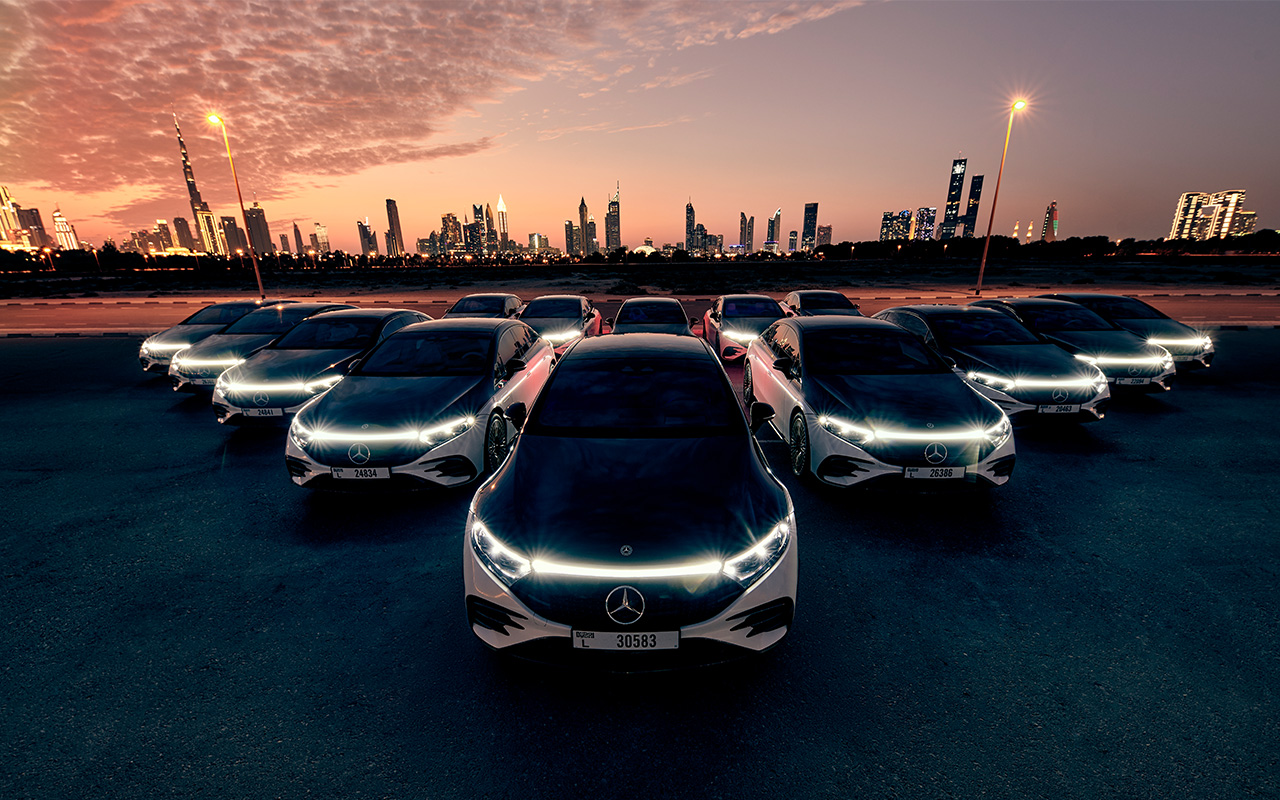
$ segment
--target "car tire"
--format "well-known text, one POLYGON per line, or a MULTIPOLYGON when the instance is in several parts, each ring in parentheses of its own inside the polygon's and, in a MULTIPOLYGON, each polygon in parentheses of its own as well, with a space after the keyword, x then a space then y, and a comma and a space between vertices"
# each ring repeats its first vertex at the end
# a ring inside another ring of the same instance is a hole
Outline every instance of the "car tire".
POLYGON ((492 473, 500 466, 506 456, 508 448, 506 422, 505 418, 495 412, 490 416, 486 430, 484 444, 484 467, 486 473, 492 473))
POLYGON ((798 478, 806 478, 810 473, 810 444, 806 421, 801 413, 797 411, 791 418, 789 442, 789 449, 791 472, 798 478))
POLYGON ((753 393, 752 382, 751 367, 749 359, 744 359, 742 386, 742 395, 745 404, 749 411, 751 405, 756 399, 753 393))

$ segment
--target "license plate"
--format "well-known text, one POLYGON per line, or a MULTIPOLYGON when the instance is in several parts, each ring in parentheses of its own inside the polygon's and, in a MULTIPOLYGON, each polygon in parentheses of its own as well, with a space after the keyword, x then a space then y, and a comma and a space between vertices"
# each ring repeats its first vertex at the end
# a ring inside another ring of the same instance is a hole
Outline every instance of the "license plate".
POLYGON ((621 651, 638 651, 679 649, 679 631, 622 633, 618 632, 598 632, 573 630, 572 635, 574 648, 621 651))
POLYGON ((332 474, 335 479, 389 479, 390 475, 390 468, 343 468, 333 467, 332 474))
POLYGON ((908 467, 904 469, 904 477, 908 479, 952 479, 965 477, 965 467, 944 467, 912 468, 908 467))
POLYGON ((283 409, 279 408, 248 408, 243 411, 244 415, 250 417, 278 417, 283 416, 283 409))
POLYGON ((1196 357, 1191 355, 1174 355, 1172 359, 1176 362, 1184 362, 1191 361, 1196 359, 1196 357))
POLYGON ((217 378, 193 378, 188 381, 193 385, 198 386, 211 386, 215 385, 217 378))
POLYGON ((1150 378, 1140 377, 1124 377, 1116 379, 1116 385, 1145 385, 1150 383, 1150 378))
POLYGON ((1036 412, 1043 414, 1065 414, 1078 413, 1080 410, 1080 405, 1039 405, 1036 412))

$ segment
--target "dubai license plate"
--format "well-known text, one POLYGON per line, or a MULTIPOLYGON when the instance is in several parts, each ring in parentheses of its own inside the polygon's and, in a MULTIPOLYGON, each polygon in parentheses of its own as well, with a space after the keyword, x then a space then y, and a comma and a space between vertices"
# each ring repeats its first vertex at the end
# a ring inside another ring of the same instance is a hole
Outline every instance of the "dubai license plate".
POLYGON ((965 477, 965 467, 938 467, 916 468, 906 467, 904 471, 904 477, 908 479, 952 479, 965 477))
POLYGON ((351 468, 344 468, 332 467, 332 474, 335 479, 389 479, 390 475, 390 468, 365 468, 361 467, 351 468))
POLYGON ((1116 379, 1116 385, 1146 385, 1150 383, 1150 378, 1142 377, 1122 377, 1116 379))
POLYGON ((574 649, 589 649, 623 651, 671 650, 679 647, 679 631, 651 632, 636 632, 632 633, 584 631, 574 630, 572 636, 574 649))
POLYGON ((211 386, 215 385, 217 378, 206 378, 194 378, 190 379, 190 384, 197 386, 211 386))
POLYGON ((1080 410, 1080 405, 1038 405, 1037 412, 1041 414, 1065 414, 1078 413, 1080 410))
POLYGON ((283 409, 279 408, 250 408, 244 410, 244 415, 250 417, 278 417, 283 416, 283 409))
POLYGON ((1174 355, 1172 359, 1176 362, 1185 362, 1195 360, 1196 357, 1191 355, 1174 355))

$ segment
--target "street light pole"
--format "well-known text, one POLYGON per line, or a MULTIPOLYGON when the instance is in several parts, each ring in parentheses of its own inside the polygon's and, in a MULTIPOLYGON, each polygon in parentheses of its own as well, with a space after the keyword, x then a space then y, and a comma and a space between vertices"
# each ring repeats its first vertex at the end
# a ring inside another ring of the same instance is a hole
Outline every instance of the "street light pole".
POLYGON ((220 126, 224 136, 224 141, 242 214, 242 220, 245 226, 246 240, 250 254, 260 295, 260 299, 265 300, 265 292, 260 273, 258 261, 249 234, 249 227, 241 191, 235 169, 229 144, 229 139, 224 121, 217 114, 211 114, 207 117, 210 122, 220 126))
POLYGON ((1027 104, 1024 100, 1016 100, 1011 107, 1005 141, 989 218, 989 222, 984 244, 975 296, 981 296, 984 273, 999 192, 1003 169, 1010 139, 1013 120, 1015 113, 1025 108, 1027 104))

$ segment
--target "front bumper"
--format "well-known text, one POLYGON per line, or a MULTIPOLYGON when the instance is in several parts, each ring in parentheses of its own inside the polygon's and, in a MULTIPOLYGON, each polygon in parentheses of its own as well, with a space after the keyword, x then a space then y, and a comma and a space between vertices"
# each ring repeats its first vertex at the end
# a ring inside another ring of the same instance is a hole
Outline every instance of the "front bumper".
MULTIPOLYGON (((429 450, 419 458, 408 463, 386 467, 388 477, 355 479, 335 478, 333 467, 348 469, 359 466, 353 463, 323 463, 301 448, 290 437, 286 444, 285 463, 292 483, 306 488, 351 491, 424 488, 429 486, 452 487, 470 483, 480 476, 484 462, 485 424, 477 423, 460 435, 429 450)), ((515 432, 508 422, 508 442, 515 432)))
MULTIPOLYGON (((892 484, 925 490, 1001 486, 1009 481, 1016 461, 1015 443, 1012 435, 1002 444, 980 459, 954 457, 935 465, 940 468, 956 467, 964 470, 964 478, 929 478, 930 468, 926 461, 913 466, 923 471, 923 477, 907 478, 904 464, 891 463, 829 431, 814 419, 808 419, 812 472, 822 483, 839 487, 892 484)), ((919 444, 922 451, 928 443, 922 439, 919 444)))
POLYGON ((172 357, 171 355, 161 355, 149 352, 144 349, 139 352, 138 358, 140 366, 145 373, 154 374, 167 374, 168 372, 172 357))
POLYGON ((1109 386, 1123 391, 1154 392, 1168 391, 1171 387, 1170 380, 1176 373, 1176 360, 1167 368, 1156 370, 1139 370, 1131 372, 1124 366, 1111 367, 1107 366, 1100 366, 1106 376, 1109 386))
POLYGON ((1110 387, 1100 393, 1089 392, 1094 396, 1087 399, 1069 396, 1063 401, 1055 400, 1050 393, 1043 392, 1010 394, 977 381, 966 379, 967 384, 980 394, 996 403, 1014 422, 1025 422, 1035 420, 1054 422, 1080 423, 1097 421, 1104 418, 1111 399, 1110 387), (1076 406, 1076 410, 1064 413, 1061 410, 1063 406, 1076 406))
POLYGON ((273 425, 287 424, 292 416, 298 412, 315 395, 289 396, 272 396, 262 392, 258 398, 235 395, 229 396, 215 387, 211 400, 214 413, 219 423, 233 425, 260 424, 273 425), (256 399, 264 400, 261 404, 257 404, 256 399))

